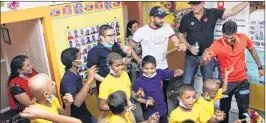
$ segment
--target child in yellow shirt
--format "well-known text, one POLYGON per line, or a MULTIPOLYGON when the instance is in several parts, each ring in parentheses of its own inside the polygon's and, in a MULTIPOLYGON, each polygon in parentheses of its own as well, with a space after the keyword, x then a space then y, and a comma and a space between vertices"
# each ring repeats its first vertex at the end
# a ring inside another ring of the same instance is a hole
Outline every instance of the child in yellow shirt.
POLYGON ((178 90, 177 94, 178 94, 177 98, 179 101, 179 105, 176 109, 171 112, 170 117, 169 123, 181 123, 186 120, 188 120, 188 119, 193 121, 196 123, 205 123, 209 122, 211 123, 215 123, 218 121, 223 120, 224 116, 224 113, 220 111, 218 111, 214 114, 216 115, 209 115, 202 107, 197 104, 195 104, 196 100, 196 92, 194 88, 192 86, 184 84, 185 85, 181 85, 181 86, 178 90))
MULTIPOLYGON (((113 114, 112 115, 108 123, 136 123, 135 118, 132 112, 130 111, 128 103, 128 98, 127 100, 126 93, 123 91, 116 91, 114 92, 108 96, 108 105, 113 114)), ((154 115, 150 116, 148 120, 141 122, 142 123, 157 123, 159 120, 159 115, 158 113, 156 114, 152 114, 154 115)))
MULTIPOLYGON (((63 99, 65 106, 65 110, 63 109, 59 103, 58 99, 54 96, 56 93, 56 86, 55 88, 56 83, 53 81, 51 79, 47 74, 41 73, 29 79, 29 83, 28 84, 29 88, 33 95, 36 99, 36 101, 34 104, 34 105, 47 111, 52 113, 57 114, 68 116, 70 116, 70 107, 73 102, 73 98, 71 94, 67 93, 63 98, 63 99)), ((32 122, 30 123, 53 123, 52 121, 48 121, 43 119, 35 119, 30 121, 32 122)))
POLYGON ((223 97, 223 93, 226 92, 227 88, 227 82, 229 74, 234 70, 232 69, 225 69, 225 78, 223 83, 222 88, 219 88, 219 86, 215 79, 209 79, 204 82, 203 87, 203 93, 199 98, 196 103, 197 104, 198 104, 210 115, 214 115, 214 105, 215 101, 216 101, 222 98, 223 97))
POLYGON ((101 118, 108 120, 110 119, 112 114, 109 107, 107 103, 107 99, 110 94, 116 91, 120 90, 125 92, 126 94, 127 99, 129 100, 131 96, 131 83, 128 75, 126 71, 124 71, 124 69, 123 58, 117 53, 113 52, 108 55, 106 59, 106 64, 110 70, 110 72, 104 79, 101 83, 100 85, 99 92, 99 107, 100 111, 102 111, 100 115, 98 120, 101 120, 101 118))

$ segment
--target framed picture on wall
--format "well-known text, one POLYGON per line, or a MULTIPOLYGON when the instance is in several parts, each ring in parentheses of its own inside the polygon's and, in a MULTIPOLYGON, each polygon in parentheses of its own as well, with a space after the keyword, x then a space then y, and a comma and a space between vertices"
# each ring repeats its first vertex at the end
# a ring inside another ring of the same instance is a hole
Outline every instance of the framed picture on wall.
POLYGON ((11 44, 11 42, 9 33, 8 28, 2 27, 1 28, 1 32, 4 42, 8 44, 11 44))

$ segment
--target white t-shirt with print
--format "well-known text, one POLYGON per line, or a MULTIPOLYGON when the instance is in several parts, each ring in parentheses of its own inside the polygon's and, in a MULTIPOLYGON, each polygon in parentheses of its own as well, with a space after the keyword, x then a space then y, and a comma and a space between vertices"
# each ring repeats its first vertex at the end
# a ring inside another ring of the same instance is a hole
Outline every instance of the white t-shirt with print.
POLYGON ((164 23, 162 27, 157 29, 154 29, 148 24, 140 28, 134 33, 133 37, 133 41, 137 43, 139 43, 140 41, 142 48, 142 57, 143 59, 146 55, 150 55, 154 57, 155 57, 157 64, 157 69, 164 69, 168 68, 167 58, 166 58, 168 46, 168 41, 171 36, 175 35, 175 33, 173 29, 171 28, 169 24, 164 23))

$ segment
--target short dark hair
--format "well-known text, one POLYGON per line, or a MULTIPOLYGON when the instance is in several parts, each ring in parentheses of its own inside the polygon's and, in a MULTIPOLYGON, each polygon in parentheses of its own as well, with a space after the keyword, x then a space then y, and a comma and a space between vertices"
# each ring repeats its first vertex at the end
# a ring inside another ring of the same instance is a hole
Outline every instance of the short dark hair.
POLYGON ((113 29, 113 27, 109 25, 102 25, 99 29, 99 35, 105 35, 106 31, 106 30, 111 29, 113 29))
POLYGON ((202 2, 204 1, 189 1, 188 4, 195 5, 197 5, 201 3, 202 2))
POLYGON ((113 52, 109 54, 106 59, 106 63, 107 67, 109 64, 111 66, 115 60, 122 60, 122 56, 119 54, 115 52, 113 52))
POLYGON ((196 122, 190 119, 188 119, 181 122, 182 123, 194 123, 196 122))
POLYGON ((142 67, 146 64, 151 63, 155 65, 156 67, 156 60, 153 56, 149 55, 148 55, 144 57, 142 61, 142 67))
POLYGON ((79 53, 79 49, 75 48, 68 48, 64 50, 63 50, 61 54, 61 61, 64 66, 65 66, 65 70, 67 70, 71 68, 72 66, 72 62, 77 59, 77 53, 79 53))
POLYGON ((126 95, 124 91, 122 91, 118 90, 120 91, 116 91, 109 95, 107 101, 108 105, 110 109, 113 114, 118 114, 122 113, 125 109, 125 108, 127 105, 127 99, 126 95))
POLYGON ((223 24, 222 30, 223 34, 229 35, 234 34, 237 32, 237 24, 233 21, 230 20, 226 22, 223 24))
POLYGON ((193 87, 189 84, 184 84, 182 85, 181 85, 177 92, 177 94, 180 98, 182 96, 185 91, 195 91, 194 87, 193 87))

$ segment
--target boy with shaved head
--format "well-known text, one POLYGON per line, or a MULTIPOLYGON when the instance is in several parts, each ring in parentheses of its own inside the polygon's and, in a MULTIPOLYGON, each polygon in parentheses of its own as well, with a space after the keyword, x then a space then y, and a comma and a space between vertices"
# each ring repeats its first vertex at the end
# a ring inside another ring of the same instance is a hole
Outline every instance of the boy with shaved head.
MULTIPOLYGON (((63 98, 63 99, 65 106, 65 110, 61 107, 58 100, 55 96, 56 92, 56 83, 46 74, 42 73, 35 76, 30 79, 28 84, 29 88, 33 95, 36 99, 36 103, 35 101, 34 105, 52 113, 68 116, 70 116, 70 107, 73 102, 73 98, 71 94, 67 93, 63 98)), ((35 119, 30 121, 32 122, 31 123, 51 123, 53 122, 41 119, 35 119)))
POLYGON ((210 79, 206 80, 203 84, 203 93, 199 98, 196 103, 202 106, 205 110, 205 111, 211 115, 215 114, 214 113, 214 105, 215 101, 216 101, 222 98, 223 93, 227 91, 227 84, 228 76, 233 70, 233 68, 229 69, 225 69, 225 78, 223 83, 222 88, 219 88, 219 85, 216 80, 212 79, 210 79))

